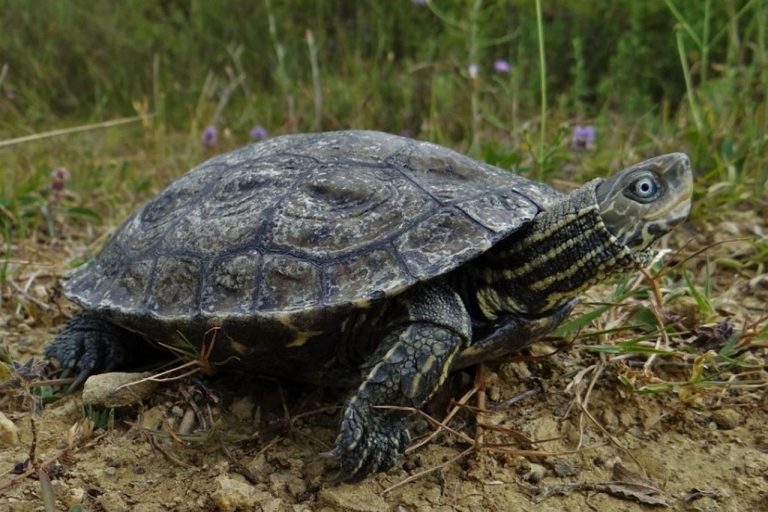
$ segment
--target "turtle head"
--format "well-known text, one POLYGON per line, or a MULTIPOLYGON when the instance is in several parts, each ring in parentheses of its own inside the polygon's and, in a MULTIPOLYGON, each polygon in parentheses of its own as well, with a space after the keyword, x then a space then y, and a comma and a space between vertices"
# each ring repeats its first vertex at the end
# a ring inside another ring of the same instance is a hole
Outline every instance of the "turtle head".
POLYGON ((692 189, 692 173, 689 158, 684 153, 671 153, 653 158, 629 167, 599 184, 596 190, 596 196, 600 214, 608 231, 627 247, 635 252, 644 250, 654 241, 685 220, 690 212, 692 189))

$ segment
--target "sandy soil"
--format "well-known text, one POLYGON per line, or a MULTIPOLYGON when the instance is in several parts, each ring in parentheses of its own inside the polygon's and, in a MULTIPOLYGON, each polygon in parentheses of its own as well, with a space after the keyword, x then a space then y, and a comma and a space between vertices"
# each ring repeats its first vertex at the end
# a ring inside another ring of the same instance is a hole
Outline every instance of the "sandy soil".
MULTIPOLYGON (((487 414, 479 416, 464 406, 448 424, 455 432, 442 431, 428 443, 408 453, 399 467, 356 484, 329 484, 332 462, 319 455, 330 448, 336 436, 338 410, 345 392, 253 377, 190 378, 163 384, 140 404, 117 410, 85 410, 79 393, 54 401, 35 413, 32 399, 20 388, 0 392, 0 409, 9 421, 0 423, 0 510, 21 511, 45 510, 40 483, 28 461, 33 443, 35 462, 50 478, 58 510, 117 511, 231 511, 378 510, 635 511, 662 508, 685 511, 768 511, 768 400, 765 390, 768 349, 756 347, 743 357, 759 386, 678 386, 661 393, 635 393, 625 384, 646 385, 688 382, 697 364, 706 362, 706 356, 681 364, 677 359, 660 359, 645 369, 646 358, 613 357, 566 345, 554 354, 550 343, 536 343, 524 357, 488 366, 484 382, 487 414), (486 426, 478 433, 478 419, 486 426)), ((54 303, 57 271, 48 278, 40 274, 26 293, 22 309, 6 295, 0 311, 0 341, 15 362, 39 356, 68 313, 35 305, 54 303)), ((720 290, 714 305, 738 327, 737 303, 764 310, 768 286, 759 280, 716 274, 712 285, 720 290)), ((474 384, 474 371, 453 375, 450 384, 427 412, 441 419, 474 384)), ((426 418, 415 416, 412 431, 416 440, 435 429, 426 418)), ((716 338, 703 336, 694 352, 717 351, 716 338)), ((681 344, 696 338, 693 333, 672 341, 681 344)), ((676 311, 686 321, 686 301, 676 311)), ((477 395, 468 398, 466 405, 477 407, 477 395)), ((695 311, 687 323, 698 329, 695 311)), ((580 340, 585 346, 607 340, 580 340)))
MULTIPOLYGON (((402 466, 357 484, 329 485, 326 476, 333 468, 319 454, 329 448, 335 437, 337 406, 344 393, 258 379, 251 382, 225 377, 212 380, 186 380, 163 385, 140 405, 101 415, 85 412, 78 393, 47 406, 39 417, 31 414, 18 399, 5 399, 3 411, 20 429, 20 443, 0 451, 1 482, 16 481, 0 491, 4 510, 17 511, 44 510, 38 482, 34 477, 19 479, 10 471, 28 458, 32 438, 31 421, 34 416, 37 432, 36 458, 41 463, 53 459, 69 441, 74 447, 47 468, 60 510, 81 504, 83 510, 109 511, 260 510, 543 510, 645 510, 654 506, 646 503, 666 503, 670 510, 727 511, 768 510, 768 401, 764 392, 741 389, 681 396, 672 394, 632 394, 616 377, 628 362, 601 362, 599 357, 572 348, 549 357, 490 366, 485 380, 488 414, 484 416, 483 451, 461 454, 471 447, 464 439, 445 432, 405 457, 402 466), (108 425, 89 434, 76 432, 90 416, 108 425), (177 434, 186 415, 194 419, 183 428, 187 435, 177 434), (622 466, 630 475, 613 474, 622 466)), ((6 332, 20 359, 37 353, 55 328, 16 327, 6 332)), ((463 411, 450 424, 472 439, 477 435, 475 417, 463 411)), ((454 376, 450 393, 457 397, 472 386, 471 374, 454 376)), ((442 417, 451 404, 443 396, 429 411, 442 417)), ((416 434, 432 431, 425 418, 415 419, 416 434)), ((540 343, 532 352, 548 350, 540 343)))

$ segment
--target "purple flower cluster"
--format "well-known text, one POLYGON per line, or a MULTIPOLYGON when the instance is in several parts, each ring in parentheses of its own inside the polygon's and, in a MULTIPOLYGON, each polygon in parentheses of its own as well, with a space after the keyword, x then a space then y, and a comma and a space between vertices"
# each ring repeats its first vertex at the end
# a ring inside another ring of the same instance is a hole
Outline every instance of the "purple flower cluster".
POLYGON ((70 172, 66 168, 62 167, 55 167, 51 172, 51 189, 53 192, 58 194, 63 192, 65 190, 67 182, 70 180, 71 176, 70 172))
POLYGON ((260 125, 256 125, 249 131, 249 135, 252 139, 257 140, 264 140, 268 138, 268 132, 264 127, 260 125))
MULTIPOLYGON (((505 74, 509 74, 512 70, 512 66, 508 60, 502 59, 496 59, 493 64, 493 68, 496 73, 505 74)), ((467 72, 470 79, 474 81, 478 79, 479 74, 480 70, 480 66, 476 63, 470 63, 467 68, 467 72)))
MULTIPOLYGON (((208 125, 203 131, 201 135, 201 143, 206 149, 210 149, 214 147, 218 144, 219 138, 218 129, 212 125, 208 125)), ((249 132, 250 138, 254 140, 264 140, 270 137, 266 128, 260 125, 255 125, 249 132)), ((225 138, 229 137, 229 129, 224 131, 225 138)))
POLYGON ((596 144, 596 129, 594 125, 577 125, 573 127, 571 138, 571 147, 574 149, 594 149, 596 144))
POLYGON ((511 69, 511 64, 507 61, 503 59, 497 59, 494 63, 494 70, 498 73, 510 73, 512 68, 511 69))
POLYGON ((216 127, 212 125, 208 125, 204 130, 201 137, 201 142, 204 147, 209 149, 215 146, 218 142, 218 131, 216 127))

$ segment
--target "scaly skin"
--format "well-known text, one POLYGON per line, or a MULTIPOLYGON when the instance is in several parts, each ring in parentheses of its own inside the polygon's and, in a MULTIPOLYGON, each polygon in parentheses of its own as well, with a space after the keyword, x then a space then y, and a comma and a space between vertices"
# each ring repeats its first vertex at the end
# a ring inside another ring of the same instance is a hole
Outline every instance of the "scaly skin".
POLYGON ((356 480, 372 473, 390 468, 408 445, 410 438, 407 428, 408 412, 386 408, 387 406, 419 408, 439 389, 448 374, 452 361, 471 338, 471 320, 458 294, 444 284, 429 284, 415 287, 396 300, 395 308, 403 313, 388 321, 381 344, 370 360, 370 368, 363 382, 348 402, 342 417, 340 433, 331 455, 338 458, 341 466, 337 480, 356 480))
POLYGON ((47 347, 45 351, 45 357, 58 361, 62 369, 63 379, 75 373, 75 379, 68 391, 78 389, 88 377, 92 375, 131 367, 143 360, 151 359, 156 351, 149 347, 139 347, 143 342, 141 336, 130 332, 108 321, 87 313, 80 313, 72 318, 47 347))

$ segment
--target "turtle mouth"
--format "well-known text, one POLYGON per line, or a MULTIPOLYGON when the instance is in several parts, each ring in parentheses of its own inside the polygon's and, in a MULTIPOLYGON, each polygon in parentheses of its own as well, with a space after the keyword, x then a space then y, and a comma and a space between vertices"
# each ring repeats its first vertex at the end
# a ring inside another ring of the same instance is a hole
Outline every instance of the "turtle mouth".
POLYGON ((678 225, 687 219, 690 213, 692 206, 688 195, 670 209, 667 223, 670 228, 678 225))
POLYGON ((652 222, 661 219, 665 219, 664 223, 671 227, 679 224, 687 218, 691 210, 692 183, 687 180, 683 183, 684 188, 677 195, 677 200, 672 203, 665 208, 653 210, 645 217, 646 221, 652 222))

